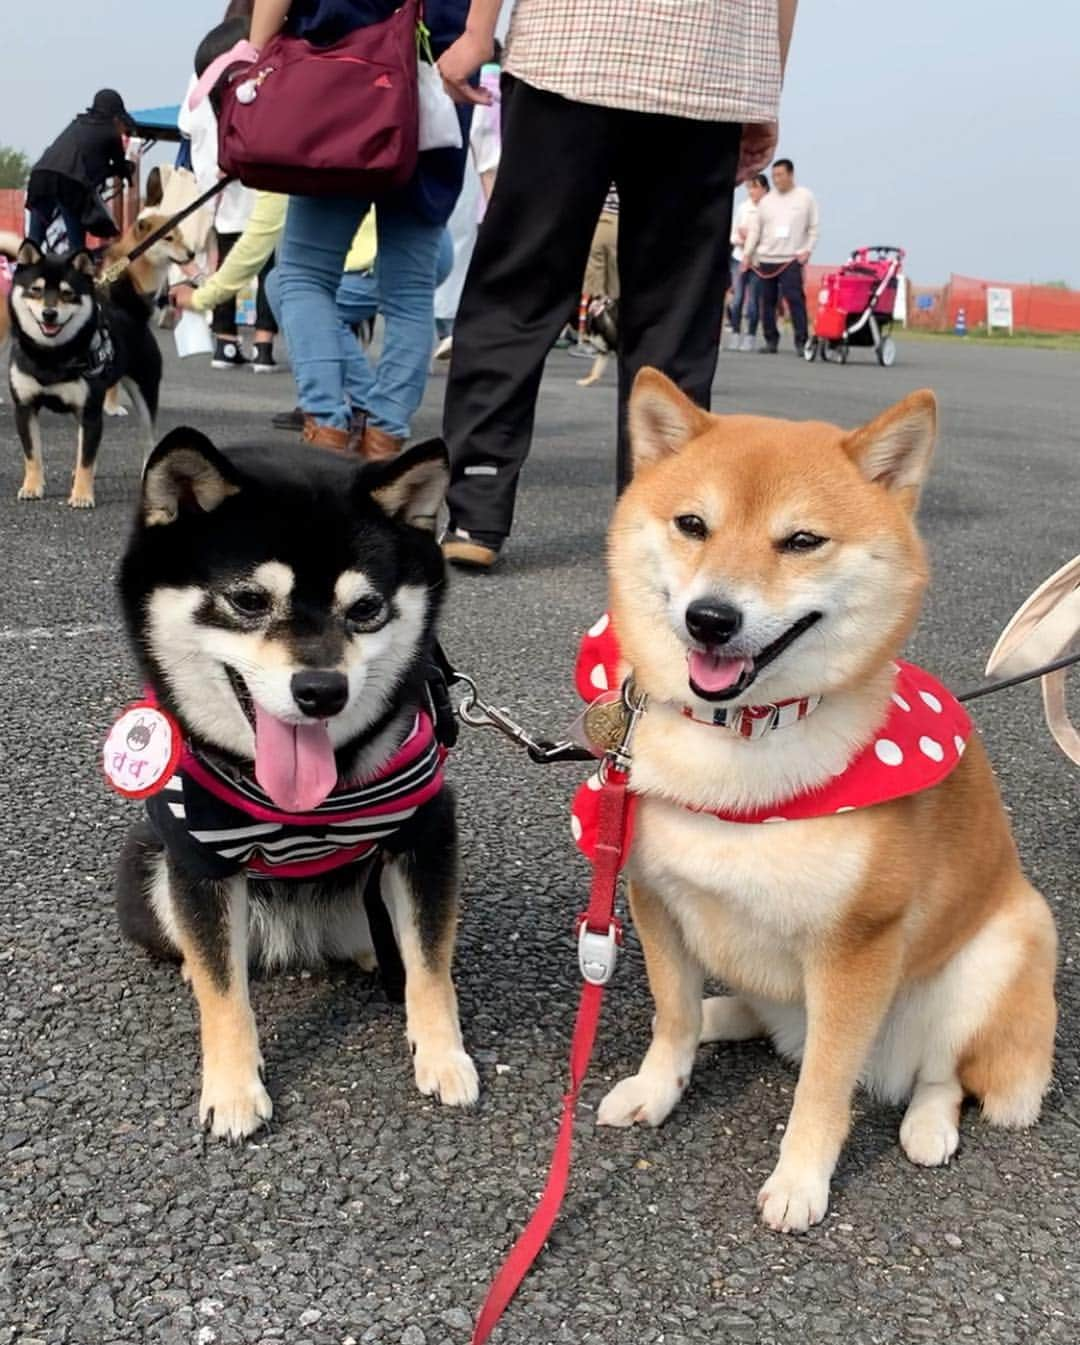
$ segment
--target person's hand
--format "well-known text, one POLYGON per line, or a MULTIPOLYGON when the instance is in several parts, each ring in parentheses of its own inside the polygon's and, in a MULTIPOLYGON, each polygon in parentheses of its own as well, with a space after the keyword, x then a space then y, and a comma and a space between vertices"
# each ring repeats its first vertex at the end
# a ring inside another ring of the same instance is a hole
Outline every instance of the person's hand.
POLYGON ((443 54, 436 63, 447 93, 456 103, 490 106, 493 101, 492 95, 485 89, 471 86, 468 81, 493 54, 493 42, 490 36, 485 38, 467 29, 443 54))
POLYGON ((778 122, 747 123, 743 126, 741 139, 738 165, 736 173, 736 184, 740 184, 755 174, 763 171, 771 162, 778 140, 778 122))
POLYGON ((744 274, 751 270, 751 262, 745 258, 741 261, 740 270, 744 274))
POLYGON ((168 297, 171 305, 178 309, 194 309, 194 288, 187 284, 179 284, 170 288, 168 297))
POLYGON ((796 259, 801 265, 805 265, 808 261, 810 256, 810 252, 805 250, 796 254, 796 259))

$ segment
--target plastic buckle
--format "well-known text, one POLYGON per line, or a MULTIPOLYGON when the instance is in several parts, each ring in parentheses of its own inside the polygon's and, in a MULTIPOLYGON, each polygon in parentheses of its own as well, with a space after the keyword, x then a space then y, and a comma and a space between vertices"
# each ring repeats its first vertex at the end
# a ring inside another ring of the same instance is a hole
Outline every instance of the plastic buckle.
POLYGON ((586 915, 579 916, 578 948, 579 966, 584 981, 594 985, 604 985, 610 980, 614 972, 622 939, 622 928, 619 920, 612 920, 606 932, 600 933, 589 928, 586 915))

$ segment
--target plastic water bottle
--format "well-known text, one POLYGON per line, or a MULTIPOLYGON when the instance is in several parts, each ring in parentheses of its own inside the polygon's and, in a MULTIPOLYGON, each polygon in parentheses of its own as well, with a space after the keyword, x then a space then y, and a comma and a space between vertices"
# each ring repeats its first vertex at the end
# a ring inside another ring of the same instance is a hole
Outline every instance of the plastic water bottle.
POLYGON ((236 304, 237 324, 244 327, 254 327, 256 319, 255 282, 241 290, 237 296, 236 304))

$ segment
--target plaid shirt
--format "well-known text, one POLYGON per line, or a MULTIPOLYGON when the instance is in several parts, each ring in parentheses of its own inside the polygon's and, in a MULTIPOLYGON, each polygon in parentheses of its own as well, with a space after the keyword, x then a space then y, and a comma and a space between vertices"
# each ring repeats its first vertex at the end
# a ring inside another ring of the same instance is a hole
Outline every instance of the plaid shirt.
POLYGON ((584 103, 692 119, 746 123, 771 121, 777 119, 781 82, 777 0, 517 0, 509 29, 505 69, 533 87, 584 103))

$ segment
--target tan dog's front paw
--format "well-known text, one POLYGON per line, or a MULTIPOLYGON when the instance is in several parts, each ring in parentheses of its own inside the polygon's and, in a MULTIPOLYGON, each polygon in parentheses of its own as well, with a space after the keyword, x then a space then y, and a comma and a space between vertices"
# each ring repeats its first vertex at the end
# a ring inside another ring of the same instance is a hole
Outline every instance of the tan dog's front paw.
POLYGON ((44 482, 41 478, 23 484, 18 491, 17 496, 18 500, 22 501, 39 500, 44 497, 44 482))
POLYGON ((601 1103, 597 1115, 597 1125, 624 1128, 638 1123, 656 1127, 662 1124, 680 1099, 685 1088, 686 1080, 656 1073, 639 1072, 617 1084, 605 1097, 601 1103))
POLYGON ((67 501, 70 508, 88 510, 95 508, 95 500, 93 496, 78 494, 72 492, 67 501))
POLYGON ((477 1101, 479 1094, 479 1082, 475 1065, 467 1052, 460 1048, 444 1050, 422 1049, 417 1047, 414 1060, 415 1079, 419 1091, 426 1096, 435 1095, 445 1106, 469 1106, 477 1101))
POLYGON ((258 1072, 233 1075, 224 1070, 205 1072, 199 1108, 200 1123, 215 1137, 238 1142, 255 1132, 272 1117, 273 1104, 258 1072))
POLYGON ((824 1218, 828 1207, 829 1191, 829 1178, 811 1170, 799 1170, 793 1167, 786 1168, 782 1160, 759 1192, 757 1200, 763 1222, 774 1231, 801 1233, 824 1218))

